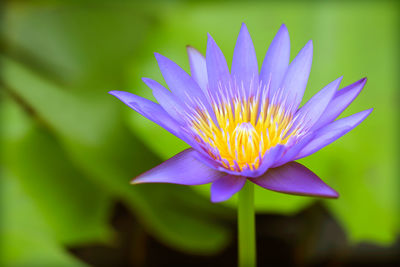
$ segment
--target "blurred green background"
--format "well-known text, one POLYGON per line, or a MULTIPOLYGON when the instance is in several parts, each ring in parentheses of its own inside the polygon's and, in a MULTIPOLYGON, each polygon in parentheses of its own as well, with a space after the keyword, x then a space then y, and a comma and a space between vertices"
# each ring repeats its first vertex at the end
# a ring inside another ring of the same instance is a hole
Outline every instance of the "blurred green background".
MULTIPOLYGON (((185 69, 189 70, 185 46, 190 44, 205 53, 207 31, 213 36, 230 62, 241 22, 245 22, 253 39, 260 65, 270 42, 282 23, 287 25, 291 38, 291 59, 310 38, 314 41, 314 60, 305 100, 327 84, 343 74, 342 87, 367 76, 369 80, 364 90, 343 116, 374 107, 374 112, 360 126, 332 145, 301 161, 341 194, 339 200, 323 200, 320 204, 326 208, 345 234, 349 248, 363 242, 388 248, 398 240, 400 226, 398 160, 398 139, 399 7, 396 1, 383 1, 229 2, 200 2, 178 1, 169 2, 89 1, 70 2, 50 1, 10 1, 3 4, 1 47, 1 146, 2 160, 1 195, 1 266, 85 266, 89 264, 72 253, 73 248, 97 245, 116 247, 122 238, 111 222, 118 202, 138 221, 131 229, 140 229, 165 246, 183 254, 210 255, 221 253, 235 242, 235 198, 223 204, 210 204, 208 186, 188 187, 172 185, 128 185, 132 178, 186 148, 184 143, 128 108, 106 92, 113 90, 128 91, 152 99, 151 92, 141 81, 141 76, 163 81, 152 53, 156 51, 172 59, 185 69)), ((294 216, 313 205, 318 199, 285 195, 257 188, 256 203, 259 214, 294 216)), ((131 252, 133 256, 144 251, 139 246, 131 252)))

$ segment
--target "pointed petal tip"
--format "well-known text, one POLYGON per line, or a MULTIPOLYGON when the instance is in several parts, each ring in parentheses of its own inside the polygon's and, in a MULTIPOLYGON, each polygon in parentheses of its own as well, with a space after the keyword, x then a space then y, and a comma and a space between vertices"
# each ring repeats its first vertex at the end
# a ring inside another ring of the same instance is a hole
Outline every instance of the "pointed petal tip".
POLYGON ((365 85, 367 81, 367 77, 365 77, 357 81, 348 87, 353 87, 357 93, 356 93, 355 97, 361 92, 365 85))
POLYGON ((141 178, 142 174, 132 179, 129 183, 129 184, 134 185, 146 183, 150 183, 152 182, 147 182, 142 180, 141 178))
MULTIPOLYGON (((333 83, 335 84, 335 87, 340 87, 339 86, 340 84, 343 79, 343 75, 339 77, 332 82, 333 83)), ((337 89, 339 88, 335 88, 337 89)))
POLYGON ((213 45, 215 44, 215 42, 213 38, 210 33, 207 33, 207 49, 213 45))
POLYGON ((295 162, 291 162, 276 168, 271 169, 264 175, 258 178, 251 178, 250 181, 266 189, 282 193, 295 195, 328 198, 338 198, 339 194, 332 188, 323 181, 315 174, 302 164, 295 162))
POLYGON ((186 50, 190 57, 191 52, 192 53, 196 53, 198 50, 192 46, 190 45, 186 45, 186 50))
POLYGON ((115 94, 119 91, 115 90, 111 90, 113 91, 109 91, 108 94, 115 96, 115 94))
POLYGON ((154 55, 157 61, 159 62, 161 60, 166 60, 164 59, 170 60, 168 58, 157 52, 154 52, 154 55))
POLYGON ((369 108, 371 109, 367 109, 360 112, 356 113, 350 116, 354 116, 357 115, 362 118, 358 123, 357 125, 361 123, 364 120, 371 114, 374 109, 375 108, 369 108))
POLYGON ((274 38, 274 40, 285 40, 283 41, 289 43, 290 42, 289 39, 290 39, 288 30, 285 24, 282 24, 279 29, 274 38))
POLYGON ((245 37, 250 36, 250 34, 247 27, 245 23, 242 23, 239 34, 239 38, 240 36, 244 36, 241 38, 245 37))
POLYGON ((200 162, 195 156, 197 152, 191 148, 183 151, 137 177, 131 181, 131 184, 152 183, 162 183, 186 185, 201 185, 211 183, 225 175, 200 162))
POLYGON ((332 194, 331 198, 336 199, 340 197, 340 194, 336 191, 332 189, 333 190, 333 194, 332 194))
POLYGON ((312 55, 313 49, 313 41, 311 40, 309 40, 300 51, 299 54, 302 53, 307 53, 312 55))
POLYGON ((306 196, 322 198, 332 199, 336 199, 340 196, 338 192, 332 188, 328 186, 326 186, 326 187, 322 189, 322 191, 317 192, 301 193, 297 195, 302 196, 306 196))
POLYGON ((291 64, 295 61, 298 60, 307 62, 308 60, 310 64, 313 56, 313 41, 311 40, 309 40, 305 45, 299 52, 295 58, 293 60, 291 64))
POLYGON ((300 55, 302 55, 299 57, 303 60, 310 60, 310 64, 313 57, 313 41, 311 40, 309 40, 306 44, 300 51, 294 60, 300 55))
POLYGON ((339 77, 331 83, 335 84, 334 85, 333 88, 335 93, 337 90, 338 90, 341 83, 343 79, 343 76, 341 76, 339 77))
POLYGON ((248 30, 246 25, 243 21, 241 25, 241 30, 239 31, 245 30, 243 31, 248 31, 248 30))
POLYGON ((186 45, 186 49, 188 52, 191 51, 197 51, 195 52, 199 51, 194 47, 191 45, 186 45))
POLYGON ((339 198, 339 196, 340 196, 338 192, 332 188, 328 186, 326 186, 323 191, 319 192, 315 194, 309 195, 311 196, 324 198, 335 199, 339 198))
POLYGON ((158 64, 161 63, 159 62, 163 60, 166 59, 166 57, 157 52, 154 52, 154 55, 158 64))
POLYGON ((365 77, 361 79, 357 82, 360 84, 361 84, 360 90, 361 89, 365 86, 365 85, 367 81, 367 77, 365 77))
POLYGON ((289 34, 288 30, 285 24, 283 23, 280 27, 278 31, 279 34, 283 34, 287 36, 288 38, 289 34))
POLYGON ((241 35, 242 37, 240 38, 250 38, 251 40, 250 35, 250 34, 247 27, 245 23, 242 23, 242 25, 240 29, 239 35, 239 39, 241 35))
POLYGON ((198 54, 202 56, 204 55, 196 48, 190 45, 187 45, 186 48, 186 50, 190 57, 190 54, 198 54))
POLYGON ((153 91, 153 88, 152 87, 156 84, 157 84, 159 83, 154 80, 149 78, 143 77, 141 78, 144 83, 153 91))
POLYGON ((140 183, 139 180, 138 182, 136 178, 135 178, 131 180, 130 183, 131 185, 135 185, 140 183))
POLYGON ((139 175, 139 176, 132 179, 132 180, 128 183, 132 185, 136 185, 148 183, 170 183, 172 182, 158 181, 150 181, 152 180, 148 181, 143 181, 142 177, 141 176, 143 175, 139 175))
POLYGON ((207 41, 207 47, 210 45, 214 46, 218 46, 217 45, 214 39, 209 32, 208 34, 207 32, 207 38, 208 36, 207 41))
POLYGON ((131 95, 133 95, 129 92, 114 90, 113 90, 108 92, 109 94, 114 96, 122 100, 121 97, 125 97, 131 95))
POLYGON ((143 77, 141 79, 144 83, 148 84, 146 83, 148 82, 152 79, 144 77, 143 77))
POLYGON ((310 40, 306 43, 305 47, 310 48, 308 49, 313 49, 313 42, 314 41, 310 40))
POLYGON ((358 91, 361 91, 362 89, 365 85, 367 81, 367 77, 364 77, 359 80, 350 85, 350 86, 354 87, 358 87, 358 91))

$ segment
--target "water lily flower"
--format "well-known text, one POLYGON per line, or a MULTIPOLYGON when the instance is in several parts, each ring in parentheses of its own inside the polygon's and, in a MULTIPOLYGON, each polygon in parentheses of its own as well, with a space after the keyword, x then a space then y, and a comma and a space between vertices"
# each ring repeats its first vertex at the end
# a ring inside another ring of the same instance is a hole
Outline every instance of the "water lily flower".
POLYGON ((341 113, 358 95, 366 83, 366 78, 338 90, 342 77, 335 80, 323 88, 300 108, 312 64, 313 44, 309 41, 289 65, 290 49, 289 35, 286 26, 282 25, 272 42, 266 54, 260 72, 252 41, 245 24, 242 25, 235 47, 230 71, 222 52, 212 37, 208 35, 206 57, 192 47, 187 47, 190 64, 191 76, 175 63, 162 55, 155 53, 158 64, 169 90, 154 80, 147 78, 142 79, 151 90, 158 104, 136 95, 121 91, 109 92, 134 110, 156 123, 188 144, 191 148, 185 150, 133 180, 132 184, 149 183, 172 183, 186 185, 198 185, 211 183, 211 201, 216 202, 225 201, 242 189, 247 180, 269 190, 290 194, 337 198, 338 193, 307 168, 295 161, 314 153, 347 133, 358 125, 371 113, 372 109, 365 110, 350 116, 336 120, 341 113))

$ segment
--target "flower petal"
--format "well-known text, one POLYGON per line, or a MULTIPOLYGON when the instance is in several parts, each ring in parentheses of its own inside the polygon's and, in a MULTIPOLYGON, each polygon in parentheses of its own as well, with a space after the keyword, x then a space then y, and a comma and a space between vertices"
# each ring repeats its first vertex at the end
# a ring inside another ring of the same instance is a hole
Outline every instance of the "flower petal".
POLYGON ((169 88, 173 94, 184 102, 190 105, 193 104, 201 103, 211 112, 211 108, 203 92, 198 85, 189 74, 188 74, 180 67, 175 63, 169 59, 161 55, 162 54, 155 53, 156 58, 163 76, 169 88))
POLYGON ((207 71, 206 60, 204 56, 196 49, 190 46, 187 46, 187 51, 189 59, 191 74, 193 78, 198 84, 203 91, 206 92, 207 88, 208 80, 207 71))
POLYGON ((194 156, 197 152, 193 149, 190 148, 183 151, 171 158, 152 169, 140 175, 136 178, 132 180, 131 184, 150 183, 169 183, 185 185, 198 185, 210 183, 226 175, 210 168, 199 161, 194 156))
POLYGON ((254 179, 250 179, 253 183, 270 190, 289 194, 332 198, 336 198, 340 195, 336 191, 327 185, 316 175, 304 166, 296 162, 291 162, 277 168, 270 169, 261 177, 254 179))
POLYGON ((181 110, 185 109, 184 108, 184 105, 167 89, 156 81, 153 80, 148 78, 142 78, 143 82, 150 88, 151 88, 154 96, 158 102, 167 113, 172 117, 179 122, 183 121, 182 120, 182 114, 181 110))
POLYGON ((283 23, 278 32, 271 43, 265 56, 261 69, 260 76, 260 80, 263 85, 267 85, 270 84, 270 96, 273 96, 281 84, 289 64, 290 54, 290 40, 288 31, 285 25, 283 23))
POLYGON ((342 77, 340 77, 326 86, 322 89, 309 100, 304 106, 300 108, 296 114, 296 120, 295 118, 294 128, 300 128, 302 132, 309 130, 318 120, 325 111, 327 107, 334 95, 340 84, 342 77))
POLYGON ((333 142, 342 136, 350 131, 358 125, 371 113, 373 109, 369 109, 338 120, 333 122, 322 128, 316 131, 314 139, 307 144, 299 153, 294 160, 302 158, 314 153, 324 147, 333 142))
POLYGON ((291 108, 292 111, 296 111, 302 99, 307 83, 311 68, 313 51, 313 45, 311 39, 298 54, 289 66, 282 83, 280 87, 282 91, 281 101, 285 100, 286 104, 285 105, 291 108))
POLYGON ((294 159, 299 153, 314 137, 314 133, 310 133, 302 138, 294 144, 287 148, 286 149, 285 153, 278 159, 277 159, 271 167, 272 168, 278 167, 287 163, 288 162, 293 161, 294 159))
POLYGON ((271 148, 267 151, 263 157, 262 162, 258 169, 248 174, 248 177, 258 177, 264 174, 274 163, 277 159, 281 158, 281 157, 285 150, 285 145, 275 145, 277 146, 271 148))
POLYGON ((247 92, 251 93, 255 91, 254 88, 258 88, 258 65, 255 51, 250 35, 246 26, 243 22, 236 44, 233 55, 231 73, 234 80, 239 86, 244 85, 247 92))
POLYGON ((131 108, 150 120, 161 126, 179 138, 181 138, 179 133, 180 131, 180 127, 178 123, 170 116, 167 113, 160 105, 149 100, 133 94, 128 92, 120 91, 110 91, 109 94, 113 95, 119 99, 131 108))
POLYGON ((247 178, 239 176, 228 175, 226 176, 221 178, 212 183, 211 188, 211 201, 214 202, 219 202, 227 200, 233 196, 236 193, 241 190, 246 182, 247 178))
POLYGON ((208 75, 209 89, 211 93, 218 91, 219 86, 217 85, 221 84, 228 87, 231 83, 231 78, 226 60, 222 52, 212 37, 208 33, 208 39, 206 55, 206 59, 207 71, 208 75))
POLYGON ((366 84, 367 79, 364 78, 350 85, 345 87, 338 91, 336 93, 326 109, 319 119, 312 128, 312 130, 316 130, 330 123, 336 119, 350 104, 358 95, 366 84))

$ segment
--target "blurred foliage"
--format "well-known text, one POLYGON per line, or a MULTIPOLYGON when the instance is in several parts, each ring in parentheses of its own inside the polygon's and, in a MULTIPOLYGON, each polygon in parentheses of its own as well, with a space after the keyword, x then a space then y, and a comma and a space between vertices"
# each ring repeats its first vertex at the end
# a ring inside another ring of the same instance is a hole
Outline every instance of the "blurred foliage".
MULTIPOLYGON (((9 3, 3 25, 2 88, 1 116, 3 127, 1 144, 3 164, 1 218, 2 261, 13 266, 33 262, 56 266, 77 266, 82 265, 64 251, 62 247, 99 242, 115 242, 109 222, 112 205, 117 199, 126 204, 154 237, 171 246, 190 253, 205 254, 218 252, 230 241, 230 234, 223 225, 234 219, 235 198, 220 205, 210 204, 208 186, 188 187, 169 185, 151 185, 129 186, 130 179, 185 148, 185 144, 156 125, 143 118, 106 93, 110 90, 125 90, 152 99, 151 92, 141 81, 141 76, 163 80, 151 52, 156 51, 168 56, 188 71, 185 45, 190 44, 205 52, 207 30, 212 34, 230 62, 241 21, 246 23, 252 35, 260 64, 270 41, 283 21, 291 33, 292 59, 309 38, 314 40, 314 60, 306 98, 340 75, 344 75, 343 86, 368 75, 366 89, 344 115, 372 107, 376 109, 365 122, 347 136, 302 162, 340 192, 340 199, 324 201, 347 231, 349 239, 355 242, 366 241, 390 244, 399 232, 399 200, 396 193, 399 184, 396 176, 397 114, 396 97, 398 64, 397 59, 397 37, 398 15, 395 2, 341 3, 235 3, 172 3, 142 4, 119 1, 112 3, 81 3, 69 4, 43 1, 35 4, 20 2, 9 3)), ((256 205, 259 212, 294 214, 316 199, 292 196, 256 189, 256 205)))

